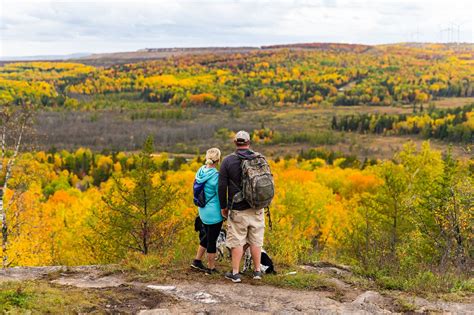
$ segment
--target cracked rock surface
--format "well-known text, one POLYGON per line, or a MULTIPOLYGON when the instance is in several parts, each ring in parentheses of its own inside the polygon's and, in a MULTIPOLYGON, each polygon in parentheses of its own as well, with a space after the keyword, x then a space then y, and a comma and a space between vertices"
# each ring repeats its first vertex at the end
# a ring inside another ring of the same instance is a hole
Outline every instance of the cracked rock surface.
MULTIPOLYGON (((332 291, 308 291, 280 288, 268 285, 257 285, 247 282, 238 284, 222 281, 206 281, 205 277, 200 280, 168 280, 162 283, 158 280, 145 283, 134 281, 128 281, 123 274, 106 274, 97 266, 67 267, 60 266, 46 267, 33 267, 11 268, 0 271, 0 282, 9 281, 15 281, 38 280, 47 281, 55 285, 80 288, 86 290, 133 290, 147 297, 147 304, 139 307, 130 307, 128 312, 142 315, 181 314, 294 314, 298 313, 315 314, 388 314, 397 313, 397 309, 394 305, 395 301, 393 297, 374 291, 364 291, 354 287, 335 276, 351 272, 345 268, 340 269, 332 266, 302 266, 306 271, 335 275, 334 278, 328 278, 342 294, 342 298, 335 297, 332 291)), ((436 312, 452 314, 474 314, 474 303, 458 303, 438 301, 431 301, 418 297, 413 297, 410 301, 417 313, 430 312, 436 312)), ((118 306, 106 305, 111 309, 118 306)))

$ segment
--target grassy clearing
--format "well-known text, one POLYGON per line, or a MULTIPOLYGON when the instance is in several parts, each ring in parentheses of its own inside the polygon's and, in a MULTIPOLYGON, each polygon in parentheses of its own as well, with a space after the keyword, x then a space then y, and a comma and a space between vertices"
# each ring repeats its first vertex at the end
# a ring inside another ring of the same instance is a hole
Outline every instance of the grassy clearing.
MULTIPOLYGON (((140 147, 146 135, 154 135, 158 150, 179 153, 191 153, 202 152, 211 146, 217 146, 227 151, 232 149, 230 138, 217 133, 221 129, 236 130, 241 129, 258 130, 264 127, 280 135, 273 142, 266 144, 254 143, 254 148, 264 154, 276 156, 297 155, 302 149, 306 150, 315 146, 322 146, 348 154, 354 154, 362 160, 366 157, 374 158, 390 158, 403 142, 410 140, 421 142, 421 136, 400 137, 376 135, 372 136, 354 133, 343 133, 331 130, 331 117, 352 114, 372 113, 409 114, 412 110, 411 106, 400 107, 378 106, 336 106, 327 108, 319 107, 314 108, 290 107, 251 110, 240 109, 237 114, 232 110, 220 108, 185 108, 141 101, 135 93, 125 93, 118 95, 100 95, 84 98, 81 102, 82 106, 75 110, 60 112, 43 112, 38 115, 37 132, 46 137, 39 137, 33 141, 38 147, 47 150, 53 146, 59 149, 75 149, 81 146, 100 151, 104 149, 133 151, 140 147)), ((448 99, 441 101, 444 107, 455 107, 449 104, 462 105, 467 99, 448 99)), ((454 144, 454 155, 466 155, 460 144, 454 144)), ((446 148, 449 143, 433 141, 441 148, 446 148)))
POLYGON ((458 97, 456 98, 442 98, 438 100, 433 101, 433 102, 437 108, 450 108, 461 107, 470 103, 474 102, 474 97, 458 97))
POLYGON ((413 312, 417 309, 416 305, 414 303, 413 299, 408 298, 400 296, 398 298, 397 296, 394 300, 397 306, 397 311, 404 313, 408 313, 413 312))
POLYGON ((439 300, 464 303, 472 302, 474 295, 474 279, 462 274, 453 272, 435 273, 428 270, 415 273, 409 275, 402 272, 397 272, 386 270, 380 270, 373 272, 363 271, 354 267, 354 273, 344 278, 345 282, 357 287, 385 292, 390 295, 398 296, 401 298, 407 298, 407 295, 414 296, 418 296, 433 300, 439 300))
POLYGON ((397 276, 378 276, 375 278, 375 282, 380 288, 391 290, 399 290, 407 292, 410 292, 421 295, 432 294, 448 294, 452 293, 461 295, 474 293, 474 280, 451 273, 439 274, 435 274, 429 271, 421 272, 413 277, 409 277, 401 275, 397 276))
POLYGON ((25 281, 21 282, 6 282, 0 284, 0 313, 15 314, 22 314, 26 311, 43 314, 48 313, 61 314, 84 313, 96 311, 100 308, 102 300, 97 294, 86 290, 74 289, 53 286, 45 282, 35 281, 25 281))
POLYGON ((159 279, 161 281, 169 279, 169 275, 173 273, 173 269, 172 265, 167 263, 163 262, 163 258, 155 255, 148 255, 146 256, 132 256, 128 259, 124 260, 121 264, 109 269, 110 273, 118 272, 126 274, 128 280, 132 280, 136 281, 147 282, 153 281, 159 279))
POLYGON ((100 289, 90 289, 78 288, 67 286, 57 286, 47 282, 46 280, 37 280, 39 281, 5 282, 0 284, 0 314, 82 314, 86 313, 103 314, 135 314, 144 309, 148 309, 159 308, 163 303, 167 305, 174 302, 170 298, 159 292, 138 287, 132 286, 124 286, 100 289))

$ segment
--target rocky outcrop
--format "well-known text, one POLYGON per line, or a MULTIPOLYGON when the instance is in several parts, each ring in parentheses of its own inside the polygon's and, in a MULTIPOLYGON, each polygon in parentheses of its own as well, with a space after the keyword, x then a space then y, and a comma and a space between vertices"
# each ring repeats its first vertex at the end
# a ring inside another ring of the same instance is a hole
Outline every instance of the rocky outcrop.
MULTIPOLYGON (((308 291, 279 288, 268 285, 258 285, 246 283, 234 284, 222 281, 196 281, 170 280, 165 283, 158 281, 148 283, 129 281, 121 274, 106 274, 98 266, 89 266, 68 268, 60 266, 52 267, 12 268, 0 271, 0 282, 11 281, 42 280, 56 285, 98 290, 104 289, 120 291, 127 287, 147 295, 149 301, 155 294, 157 303, 151 308, 136 311, 139 315, 172 314, 294 314, 298 313, 315 314, 392 314, 398 311, 395 298, 374 291, 363 291, 353 287, 339 278, 329 278, 344 297, 337 299, 332 291, 308 291), (158 298, 164 296, 168 297, 166 299, 158 298)), ((416 312, 441 312, 453 314, 474 314, 474 304, 453 303, 438 301, 430 301, 414 296, 410 302, 416 312)), ((350 270, 333 266, 310 266, 303 269, 325 274, 334 274, 349 273, 350 270)), ((107 305, 106 308, 112 309, 117 306, 107 305)), ((290 278, 294 273, 286 275, 290 278)))

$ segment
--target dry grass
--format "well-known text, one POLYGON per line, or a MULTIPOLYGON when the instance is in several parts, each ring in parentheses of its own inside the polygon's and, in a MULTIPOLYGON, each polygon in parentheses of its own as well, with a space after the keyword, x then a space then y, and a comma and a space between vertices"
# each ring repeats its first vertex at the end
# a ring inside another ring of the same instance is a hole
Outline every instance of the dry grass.
POLYGON ((91 313, 102 314, 108 313, 121 314, 134 314, 143 309, 157 308, 164 303, 166 304, 173 303, 171 299, 159 292, 138 287, 128 286, 122 286, 114 288, 98 289, 87 289, 54 285, 43 280, 37 280, 39 281, 7 282, 0 284, 0 313, 5 314, 79 314, 91 313))
MULTIPOLYGON (((37 136, 28 141, 35 144, 37 149, 48 150, 52 148, 73 150, 82 146, 97 151, 105 149, 117 151, 133 151, 139 149, 147 135, 154 135, 157 150, 189 155, 204 151, 211 146, 217 146, 226 151, 233 150, 231 141, 216 135, 216 131, 223 128, 231 130, 246 129, 250 131, 264 127, 277 131, 285 135, 304 133, 311 135, 317 134, 321 135, 328 131, 335 136, 327 140, 338 141, 333 145, 324 145, 329 149, 357 155, 360 159, 369 158, 390 158, 405 142, 412 140, 419 144, 424 140, 416 136, 396 136, 366 135, 351 133, 332 132, 330 126, 333 115, 344 115, 362 113, 387 113, 392 114, 411 113, 411 106, 398 107, 354 106, 341 106, 322 108, 285 107, 247 111, 242 109, 237 118, 229 110, 208 108, 192 109, 192 119, 169 119, 161 117, 146 119, 131 119, 131 115, 136 112, 133 98, 128 100, 130 109, 112 110, 43 112, 38 115, 36 128, 37 136)), ((263 153, 272 156, 297 155, 300 151, 324 144, 324 140, 319 143, 306 142, 265 145, 254 144, 254 148, 263 153)), ((439 107, 454 107, 473 102, 474 98, 451 98, 433 102, 439 107)), ((453 151, 455 155, 464 157, 470 155, 462 145, 454 144, 453 151)), ((448 142, 432 141, 434 148, 443 150, 448 147, 448 142)), ((150 111, 159 111, 164 109, 158 104, 150 104, 150 111)), ((139 108, 148 104, 136 101, 139 108)))

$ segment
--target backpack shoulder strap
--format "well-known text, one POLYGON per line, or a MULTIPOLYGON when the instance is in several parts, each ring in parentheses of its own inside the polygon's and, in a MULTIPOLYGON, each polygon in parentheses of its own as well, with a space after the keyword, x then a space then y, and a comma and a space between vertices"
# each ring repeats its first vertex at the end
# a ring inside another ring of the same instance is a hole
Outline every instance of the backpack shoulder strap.
MULTIPOLYGON (((239 158, 239 160, 243 161, 246 160, 250 160, 239 155, 235 152, 234 152, 230 154, 239 158)), ((255 156, 251 159, 259 157, 264 157, 263 155, 255 151, 253 151, 249 149, 254 155, 255 156)))
POLYGON ((236 153, 237 152, 234 152, 230 155, 237 157, 239 160, 241 164, 243 161, 245 161, 245 158, 244 158, 236 153))
POLYGON ((238 186, 234 181, 229 178, 230 183, 236 187, 234 188, 237 188, 240 192, 241 188, 241 187, 238 186))

